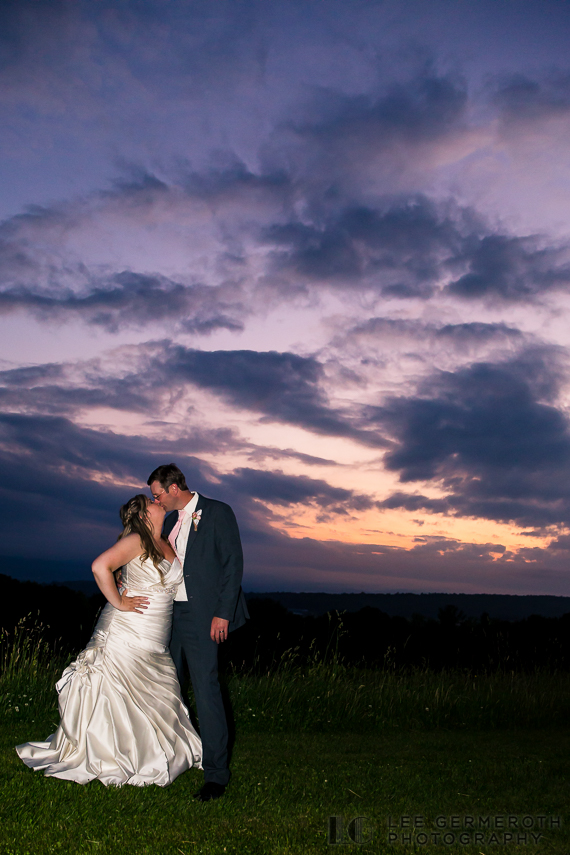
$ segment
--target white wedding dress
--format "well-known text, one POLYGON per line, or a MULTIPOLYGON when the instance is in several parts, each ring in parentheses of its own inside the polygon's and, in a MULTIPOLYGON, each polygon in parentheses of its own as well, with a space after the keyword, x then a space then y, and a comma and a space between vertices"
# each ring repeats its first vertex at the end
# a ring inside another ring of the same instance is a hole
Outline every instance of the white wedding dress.
POLYGON ((193 766, 201 768, 201 741, 189 719, 187 710, 182 701, 176 671, 168 649, 174 595, 182 577, 182 569, 177 559, 171 565, 164 560, 161 565, 165 572, 162 577, 149 558, 142 563, 139 557, 122 568, 122 580, 130 595, 144 595, 150 600, 144 613, 119 611, 109 604, 105 606, 88 645, 63 673, 58 683, 60 723, 58 729, 44 742, 31 742, 17 746, 16 750, 24 763, 51 776, 84 784, 96 778, 106 785, 168 785, 180 774, 193 766))

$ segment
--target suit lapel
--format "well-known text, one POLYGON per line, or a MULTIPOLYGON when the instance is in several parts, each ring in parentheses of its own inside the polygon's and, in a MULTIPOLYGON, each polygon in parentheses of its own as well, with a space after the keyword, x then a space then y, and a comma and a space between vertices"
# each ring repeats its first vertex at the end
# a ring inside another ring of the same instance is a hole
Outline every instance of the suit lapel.
POLYGON ((176 523, 177 522, 178 512, 171 512, 166 516, 163 528, 163 535, 168 538, 176 523))
POLYGON ((205 504, 204 498, 200 494, 196 508, 196 511, 202 510, 202 517, 198 524, 197 529, 195 528, 193 520, 191 523, 190 530, 188 537, 184 563, 186 564, 189 558, 189 554, 196 538, 198 535, 201 528, 205 522, 204 518, 205 514, 204 508, 205 504))

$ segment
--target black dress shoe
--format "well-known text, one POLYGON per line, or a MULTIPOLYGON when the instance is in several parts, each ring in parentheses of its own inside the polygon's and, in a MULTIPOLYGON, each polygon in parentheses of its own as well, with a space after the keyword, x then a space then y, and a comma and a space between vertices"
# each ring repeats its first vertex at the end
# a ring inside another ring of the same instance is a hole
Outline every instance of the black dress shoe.
POLYGON ((212 800, 218 799, 223 796, 226 788, 225 786, 215 782, 207 782, 202 786, 201 790, 194 794, 193 798, 201 802, 206 802, 212 800))

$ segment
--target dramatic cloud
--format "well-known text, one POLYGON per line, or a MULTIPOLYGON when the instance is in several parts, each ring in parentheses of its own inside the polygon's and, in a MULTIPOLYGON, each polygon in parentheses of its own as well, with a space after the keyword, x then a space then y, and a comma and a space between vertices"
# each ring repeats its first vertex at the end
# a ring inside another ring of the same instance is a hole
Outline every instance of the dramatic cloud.
POLYGON ((292 222, 286 225, 272 227, 265 236, 268 240, 288 247, 287 251, 275 254, 274 263, 277 268, 290 269, 312 279, 339 282, 352 288, 371 286, 393 296, 408 297, 413 296, 430 297, 441 272, 441 264, 452 251, 458 252, 462 242, 456 226, 448 218, 440 217, 435 206, 425 199, 419 198, 383 211, 364 207, 344 209, 335 219, 318 226, 292 222))
POLYGON ((269 525, 273 515, 259 501, 284 507, 301 504, 311 506, 330 517, 370 508, 373 503, 370 498, 355 491, 332 486, 322 479, 286 475, 282 472, 240 468, 229 474, 223 474, 194 454, 219 451, 234 439, 222 430, 201 433, 197 428, 178 440, 150 440, 140 436, 122 436, 111 432, 80 427, 61 417, 0 415, 0 464, 3 475, 0 498, 5 506, 3 554, 35 556, 36 543, 43 543, 39 557, 57 556, 87 558, 92 557, 113 541, 119 526, 117 509, 131 496, 140 492, 148 493, 146 478, 155 466, 175 458, 185 473, 194 490, 228 501, 236 508, 245 544, 273 541, 277 535, 269 525), (30 542, 29 515, 34 517, 34 538, 30 542))
MULTIPOLYGON (((104 407, 140 413, 157 412, 161 402, 174 392, 195 388, 202 389, 217 395, 231 406, 251 412, 266 421, 296 425, 318 434, 349 438, 369 446, 381 447, 386 444, 376 431, 362 429, 353 414, 334 407, 328 399, 324 388, 325 368, 317 359, 289 353, 246 351, 201 351, 166 342, 154 342, 140 348, 124 348, 112 359, 73 365, 49 365, 0 371, 0 407, 38 413, 67 413, 97 407, 104 407)), ((316 460, 315 456, 295 454, 299 459, 316 460)))
POLYGON ((345 209, 333 220, 318 225, 295 222, 273 227, 265 234, 268 241, 287 246, 287 251, 274 253, 275 269, 289 269, 302 276, 352 288, 374 288, 387 297, 430 299, 443 284, 447 292, 463 299, 496 299, 512 301, 530 301, 553 289, 567 289, 570 282, 568 247, 540 247, 537 238, 485 233, 483 223, 477 223, 471 210, 447 210, 421 197, 382 210, 365 207, 345 209), (461 269, 466 271, 456 280, 452 274, 461 269))
POLYGON ((303 357, 290 353, 243 351, 224 351, 210 352, 187 349, 180 346, 168 346, 163 359, 157 358, 156 364, 170 382, 181 380, 217 393, 233 405, 260 413, 268 420, 298 425, 316 433, 351 438, 369 445, 384 446, 384 441, 375 433, 363 430, 351 423, 350 415, 337 412, 330 405, 320 385, 324 372, 322 364, 312 357, 303 357))
POLYGON ((242 332, 249 317, 268 311, 272 304, 288 306, 310 291, 325 300, 327 292, 359 292, 364 297, 427 301, 445 294, 467 301, 533 303, 556 291, 567 291, 570 283, 569 248, 563 244, 549 244, 545 239, 494 232, 472 210, 418 196, 363 205, 327 205, 321 211, 299 217, 294 213, 290 189, 299 176, 253 174, 239 162, 225 169, 187 177, 170 186, 146 173, 132 181, 118 182, 112 192, 98 194, 83 205, 34 210, 6 221, 0 229, 0 315, 24 310, 47 324, 75 319, 113 333, 129 328, 143 329, 151 325, 194 335, 210 335, 218 331, 242 332), (123 246, 115 245, 101 264, 86 263, 78 257, 94 220, 99 236, 120 219, 131 233, 123 246), (163 256, 174 247, 179 275, 167 275, 155 271, 163 256), (131 268, 140 243, 145 245, 147 272, 131 268), (153 218, 163 223, 160 230, 148 226, 153 218), (212 206, 217 220, 211 225, 212 206))
POLYGON ((343 338, 339 337, 336 342, 340 346, 355 341, 361 346, 366 342, 388 342, 393 345, 401 341, 408 342, 412 340, 426 342, 433 341, 453 346, 461 350, 468 347, 493 343, 520 343, 525 340, 520 330, 501 323, 468 322, 464 323, 439 325, 419 320, 400 319, 381 317, 373 317, 354 326, 345 333, 343 338))
POLYGON ((557 72, 542 79, 534 79, 520 72, 500 81, 493 96, 493 101, 499 108, 504 121, 512 124, 533 123, 552 117, 568 116, 570 109, 570 74, 557 72))
POLYGON ((270 591, 283 590, 282 579, 289 579, 288 590, 335 591, 384 591, 388 592, 433 590, 454 592, 479 593, 492 590, 497 593, 542 593, 546 587, 553 593, 562 594, 567 590, 565 581, 568 556, 566 550, 545 555, 543 550, 528 550, 525 555, 514 555, 499 545, 488 543, 461 543, 443 538, 419 542, 411 549, 398 549, 375 544, 354 544, 335 541, 320 542, 307 538, 298 539, 274 537, 261 540, 250 549, 248 585, 255 591, 270 591))
POLYGON ((466 261, 469 271, 447 286, 450 293, 466 299, 483 298, 497 298, 510 301, 532 300, 555 288, 567 288, 570 281, 570 266, 563 256, 567 254, 552 248, 539 249, 534 238, 512 238, 502 235, 490 235, 482 238, 455 262, 466 261), (562 261, 557 260, 562 254, 562 261))
POLYGON ((396 440, 396 447, 385 455, 387 469, 399 472, 401 482, 435 481, 449 494, 441 499, 398 493, 385 502, 386 507, 404 507, 412 512, 422 508, 435 512, 452 513, 515 522, 524 527, 570 523, 570 425, 567 419, 552 403, 557 391, 559 376, 548 360, 549 353, 530 353, 510 363, 494 364, 478 363, 454 373, 441 373, 424 383, 418 397, 392 399, 373 416, 390 429, 396 440))
POLYGON ((192 333, 207 334, 221 328, 237 331, 243 329, 238 306, 225 306, 223 298, 219 300, 220 290, 195 286, 185 286, 154 276, 123 272, 112 277, 110 281, 89 291, 76 293, 59 289, 56 294, 36 293, 21 286, 11 288, 0 293, 0 313, 20 308, 28 310, 46 321, 76 314, 85 322, 103 327, 112 333, 126 327, 144 327, 150 324, 175 321, 182 330, 192 333), (222 313, 229 310, 227 315, 222 313))
POLYGON ((336 513, 346 514, 350 509, 355 510, 369 509, 373 504, 369 497, 355 494, 353 491, 342 488, 334 487, 322 480, 309 478, 305 476, 294 476, 286 475, 282 472, 266 471, 239 467, 232 475, 222 476, 221 481, 224 485, 229 486, 238 494, 242 492, 255 498, 282 505, 313 503, 320 507, 336 513))
POLYGON ((448 75, 437 75, 430 67, 422 69, 422 74, 406 83, 397 83, 384 87, 384 91, 375 96, 365 95, 346 96, 334 91, 321 91, 306 107, 308 118, 306 122, 293 124, 295 131, 301 136, 310 137, 320 142, 326 154, 335 149, 335 142, 340 142, 343 148, 348 144, 358 147, 379 146, 434 138, 446 134, 463 119, 468 96, 463 82, 448 75))

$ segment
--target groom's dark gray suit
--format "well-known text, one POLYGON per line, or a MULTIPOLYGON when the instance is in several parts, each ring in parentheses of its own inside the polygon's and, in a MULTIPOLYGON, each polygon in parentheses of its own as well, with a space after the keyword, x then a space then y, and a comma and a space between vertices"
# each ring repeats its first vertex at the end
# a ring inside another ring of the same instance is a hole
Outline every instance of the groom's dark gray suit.
MULTIPOLYGON (((205 781, 226 785, 229 779, 227 746, 228 738, 227 724, 218 679, 218 645, 210 637, 211 622, 214 617, 228 620, 230 631, 243 625, 249 616, 241 585, 243 570, 243 553, 236 518, 229 505, 199 495, 196 511, 202 511, 196 530, 193 523, 188 537, 183 570, 188 602, 175 601, 170 650, 180 678, 183 673, 183 659, 186 658, 194 692, 203 747, 203 765, 205 781)), ((167 537, 177 523, 178 513, 173 512, 165 519, 164 532, 167 537)))

